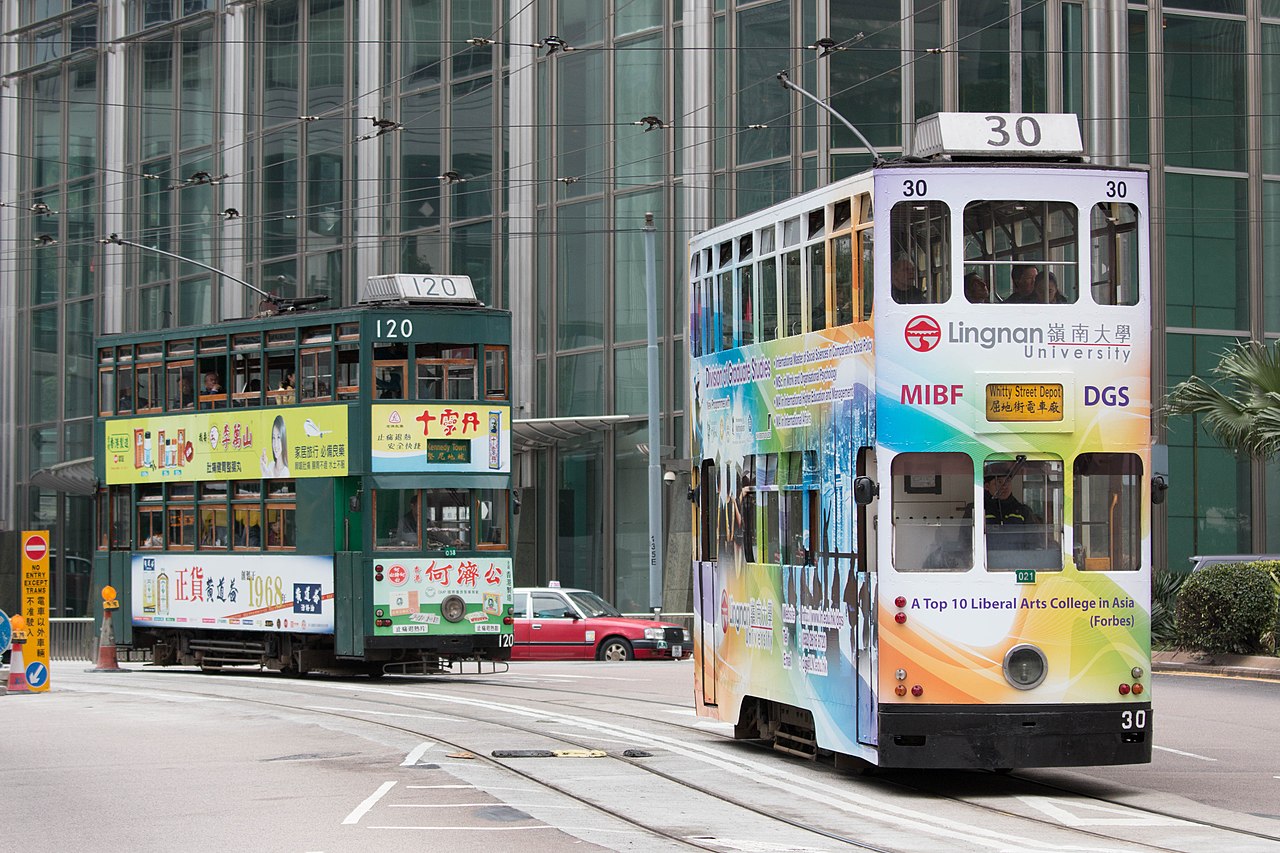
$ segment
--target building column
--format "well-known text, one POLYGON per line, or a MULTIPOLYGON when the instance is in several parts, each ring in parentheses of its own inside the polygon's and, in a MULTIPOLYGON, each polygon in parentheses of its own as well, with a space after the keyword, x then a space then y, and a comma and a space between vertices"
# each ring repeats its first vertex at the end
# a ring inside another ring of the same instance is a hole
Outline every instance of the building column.
MULTIPOLYGON (((383 16, 381 3, 372 3, 358 17, 359 44, 365 47, 356 52, 358 68, 357 75, 359 95, 355 115, 382 116, 382 62, 383 16)), ((353 298, 360 291, 360 283, 381 271, 381 215, 367 215, 352 218, 351 229, 355 244, 354 285, 349 291, 353 298)), ((356 148, 356 176, 354 194, 349 206, 349 210, 375 212, 381 210, 382 151, 380 144, 374 143, 356 148)))
MULTIPOLYGON (((715 115, 713 111, 714 91, 712 50, 694 49, 686 51, 683 85, 684 116, 678 117, 678 130, 683 153, 684 233, 677 244, 683 247, 688 237, 710 227, 713 208, 714 162, 712 142, 715 115)), ((705 48, 714 44, 712 0, 686 0, 684 7, 684 44, 686 48, 705 48)))
MULTIPOLYGON (((0 253, 0 424, 7 425, 0 433, 0 530, 16 529, 17 415, 18 377, 16 369, 17 357, 19 251, 11 248, 0 253)), ((21 100, 17 97, 20 79, 9 77, 19 66, 19 44, 15 35, 0 36, 0 189, 0 199, 6 206, 0 208, 0 246, 19 247, 19 227, 18 210, 14 207, 19 201, 20 160, 13 152, 18 152, 21 100)), ((0 5, 0 32, 12 33, 18 25, 18 2, 0 5)))
MULTIPOLYGON (((101 67, 102 78, 98 89, 104 96, 101 111, 103 147, 102 157, 108 178, 101 183, 101 238, 113 233, 131 237, 125 212, 131 209, 127 195, 130 182, 118 178, 126 171, 126 129, 128 125, 126 103, 131 102, 126 90, 128 45, 124 40, 127 10, 125 0, 111 0, 100 20, 100 27, 106 36, 107 45, 101 67)), ((98 307, 98 332, 105 334, 126 332, 126 287, 125 276, 129 254, 117 246, 98 250, 97 257, 103 274, 98 307)))
MULTIPOLYGON (((245 81, 255 79, 256 75, 252 70, 247 74, 230 73, 232 69, 246 69, 248 61, 248 15, 246 7, 236 5, 225 8, 222 24, 223 61, 221 108, 218 118, 221 128, 221 172, 233 176, 246 176, 248 141, 246 137, 246 115, 248 110, 245 81)), ((220 230, 220 269, 237 278, 245 279, 246 264, 250 254, 248 243, 251 236, 241 217, 224 221, 220 230)), ((256 313, 256 298, 248 289, 218 277, 220 319, 250 316, 256 313), (255 302, 247 308, 245 302, 252 297, 255 302)), ((246 180, 235 179, 224 182, 220 188, 223 206, 244 212, 247 208, 246 194, 253 177, 246 180)))

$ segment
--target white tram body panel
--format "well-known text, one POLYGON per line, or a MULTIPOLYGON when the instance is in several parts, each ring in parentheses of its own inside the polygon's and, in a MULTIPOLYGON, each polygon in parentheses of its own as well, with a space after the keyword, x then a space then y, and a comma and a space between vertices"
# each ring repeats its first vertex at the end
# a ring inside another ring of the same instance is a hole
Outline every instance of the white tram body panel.
POLYGON ((695 570, 698 713, 735 723, 741 736, 765 736, 797 752, 829 750, 887 766, 1001 767, 1129 763, 1150 761, 1151 380, 1146 173, 1062 163, 937 163, 887 164, 700 235, 691 242, 691 425, 699 478, 695 570), (1024 302, 1014 278, 1033 265, 1040 274, 1036 301, 1024 302), (793 286, 799 288, 799 325, 789 325, 793 286), (1060 297, 1043 295, 1051 272, 1060 297))

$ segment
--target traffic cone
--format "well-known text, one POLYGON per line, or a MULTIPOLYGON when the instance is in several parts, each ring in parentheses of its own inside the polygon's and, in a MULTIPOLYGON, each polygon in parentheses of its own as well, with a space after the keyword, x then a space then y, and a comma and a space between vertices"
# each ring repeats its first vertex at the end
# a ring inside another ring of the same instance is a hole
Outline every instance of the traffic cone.
POLYGON ((84 670, 88 672, 97 672, 112 671, 123 672, 127 671, 119 666, 113 628, 113 619, 110 611, 105 611, 101 629, 97 663, 95 667, 84 670))
POLYGON ((25 664, 22 650, 26 640, 14 639, 12 645, 10 664, 10 671, 6 687, 6 694, 27 693, 33 692, 26 679, 25 672, 25 664))

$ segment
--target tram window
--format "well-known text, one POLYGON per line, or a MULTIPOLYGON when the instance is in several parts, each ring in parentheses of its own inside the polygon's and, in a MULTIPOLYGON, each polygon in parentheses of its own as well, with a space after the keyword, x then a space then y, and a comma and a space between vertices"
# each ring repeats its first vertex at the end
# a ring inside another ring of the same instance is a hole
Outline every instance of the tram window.
POLYGON ((816 561, 816 536, 817 526, 812 524, 808 514, 810 508, 816 508, 816 492, 799 488, 786 488, 778 492, 781 527, 779 540, 781 547, 781 563, 788 565, 814 565, 816 561))
POLYGON ((226 356, 215 356, 211 357, 202 357, 197 361, 198 402, 201 409, 210 409, 225 408, 228 403, 228 396, 226 379, 228 362, 226 356))
POLYGON ((757 248, 759 255, 772 254, 775 250, 775 242, 776 234, 774 226, 771 225, 757 231, 757 248))
POLYGON ((132 541, 131 518, 130 508, 131 502, 130 486, 111 486, 110 491, 110 524, 111 536, 110 545, 112 549, 128 550, 131 546, 132 541))
POLYGON ((1137 455, 1125 453, 1086 453, 1076 457, 1073 464, 1073 501, 1074 562, 1078 570, 1093 571, 1137 571, 1141 563, 1141 510, 1143 471, 1142 461, 1137 455))
POLYGON ((164 545, 164 524, 162 491, 160 485, 138 487, 138 503, 136 508, 138 543, 139 549, 162 549, 164 545))
POLYGON ((755 331, 753 265, 747 264, 737 268, 739 298, 738 303, 740 307, 737 324, 739 331, 739 346, 753 344, 755 337, 755 331))
POLYGON ((690 310, 690 345, 692 357, 699 357, 703 355, 702 344, 702 318, 701 299, 702 281, 694 278, 691 283, 690 310))
POLYGON ((477 515, 477 540, 479 548, 505 548, 508 543, 508 507, 509 493, 505 490, 485 489, 476 491, 477 515))
POLYGON ((266 534, 265 545, 268 550, 291 550, 296 548, 296 510, 293 505, 283 504, 268 504, 266 511, 266 534))
POLYGON ((973 460, 965 453, 946 452, 942 453, 904 453, 894 457, 891 467, 893 528, 893 565, 899 572, 966 571, 973 567, 973 460))
POLYGON ((417 400, 476 400, 476 378, 477 364, 475 347, 450 344, 418 344, 416 348, 417 400))
POLYGON ((984 520, 988 571, 1013 571, 1024 569, 1043 571, 1061 571, 1063 562, 1063 463, 1059 460, 1028 460, 1024 457, 987 460, 984 464, 983 479, 984 520))
POLYGON ((738 238, 739 257, 739 261, 745 261, 751 258, 753 253, 753 233, 748 233, 738 238))
POLYGON ((852 221, 852 206, 850 200, 847 199, 834 203, 832 209, 832 231, 837 231, 849 227, 852 221))
POLYGON ((235 355, 235 380, 233 398, 235 406, 257 406, 261 404, 262 394, 262 364, 261 355, 257 353, 243 353, 235 355))
POLYGON ((116 404, 121 401, 117 401, 115 390, 115 374, 112 367, 100 368, 98 389, 99 399, 99 416, 109 416, 114 413, 116 404))
POLYGON ((485 394, 486 399, 501 400, 507 400, 509 396, 508 385, 508 348, 504 346, 486 346, 484 352, 485 363, 484 370, 485 394))
POLYGON ((297 390, 296 386, 297 378, 295 359, 293 353, 285 355, 270 355, 267 360, 267 380, 268 388, 267 395, 273 404, 292 404, 297 402, 297 390))
POLYGON ((720 302, 720 309, 717 313, 720 321, 721 344, 719 349, 726 350, 733 348, 735 344, 735 310, 733 290, 733 276, 731 270, 718 274, 718 294, 720 302))
POLYGON ((202 549, 219 549, 226 548, 229 543, 227 523, 227 509, 225 505, 207 505, 202 502, 198 508, 199 530, 199 541, 202 549))
POLYGON ((332 399, 333 378, 332 365, 332 350, 327 347, 303 350, 301 354, 301 376, 300 399, 304 401, 324 401, 332 399))
POLYGON ((337 392, 337 400, 350 400, 357 399, 359 395, 360 359, 358 346, 350 344, 343 344, 338 347, 335 379, 337 392))
POLYGON ((783 293, 783 305, 784 315, 782 325, 782 336, 786 337, 801 334, 803 330, 802 301, 802 273, 801 254, 799 250, 787 252, 784 256, 783 293))
POLYGON ((720 516, 720 500, 717 490, 719 479, 717 466, 710 460, 703 460, 699 481, 699 494, 698 507, 701 559, 705 562, 717 561, 718 557, 718 524, 720 516))
POLYGON ((375 362, 373 366, 374 376, 374 383, 378 399, 404 399, 404 394, 406 366, 404 362, 388 362, 375 362))
POLYGON ((967 205, 963 216, 965 272, 980 275, 995 294, 992 302, 1012 304, 1045 303, 1050 301, 1048 277, 1037 287, 1037 280, 1041 273, 1052 272, 1057 280, 1059 298, 1052 302, 1075 302, 1077 295, 1077 207, 1067 202, 1010 200, 980 200, 967 205))
POLYGON ((234 549, 260 549, 262 545, 262 537, 261 514, 259 505, 255 503, 251 505, 242 505, 232 504, 232 537, 231 544, 234 549))
POLYGON ((470 547, 472 539, 472 524, 470 491, 463 489, 427 489, 422 492, 422 518, 423 528, 422 545, 424 550, 435 550, 447 548, 470 547))
POLYGON ((818 243, 807 247, 809 275, 809 331, 826 329, 826 290, 827 286, 826 263, 826 243, 818 243))
POLYGON ((162 406, 164 395, 164 385, 161 370, 161 365, 157 363, 138 363, 135 369, 135 384, 134 403, 137 411, 159 411, 162 406))
POLYGON ((852 235, 847 233, 838 236, 832 241, 833 267, 833 280, 835 291, 835 325, 839 326, 848 325, 854 321, 854 278, 852 246, 852 235))
POLYGON ((179 550, 190 550, 195 547, 196 541, 195 506, 191 504, 175 504, 171 503, 167 509, 168 517, 168 548, 179 550))
POLYGON ((781 494, 776 488, 758 491, 758 497, 763 525, 761 548, 764 563, 781 564, 783 543, 781 527, 781 494))
POLYGON ((134 396, 134 376, 132 367, 121 367, 117 375, 118 397, 116 401, 116 414, 131 414, 135 411, 136 403, 134 396))
POLYGON ((946 302, 950 296, 950 214, 948 206, 942 201, 902 201, 893 207, 890 217, 890 236, 893 259, 890 271, 891 293, 895 302, 906 304, 946 302))
POLYGON ((871 227, 858 231, 859 273, 859 289, 862 295, 861 314, 860 319, 865 320, 872 318, 874 302, 874 232, 871 227))
POLYGON ((421 518, 418 490, 375 489, 373 493, 375 549, 419 549, 421 518))
POLYGON ((169 410, 181 410, 194 408, 195 402, 194 365, 191 361, 169 363, 166 372, 167 383, 166 394, 169 410))
POLYGON ((774 341, 778 336, 778 291, 777 260, 774 256, 762 260, 759 265, 760 303, 760 341, 774 341))
POLYGON ((1092 275, 1091 290, 1095 303, 1106 305, 1136 305, 1139 297, 1139 244, 1137 208, 1129 203, 1114 202, 1094 205, 1091 217, 1091 263, 1092 275))
POLYGON ((747 563, 757 562, 755 557, 757 530, 756 507, 756 456, 747 456, 739 473, 734 503, 735 516, 737 520, 736 529, 740 532, 743 552, 743 561, 747 563))

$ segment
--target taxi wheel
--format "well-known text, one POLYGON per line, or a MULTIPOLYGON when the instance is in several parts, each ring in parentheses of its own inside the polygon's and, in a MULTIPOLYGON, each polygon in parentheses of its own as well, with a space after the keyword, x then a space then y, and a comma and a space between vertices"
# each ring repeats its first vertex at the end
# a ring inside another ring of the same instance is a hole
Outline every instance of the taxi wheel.
POLYGON ((596 659, 604 661, 625 661, 631 659, 633 655, 631 644, 624 638, 613 637, 606 640, 599 646, 596 659))

